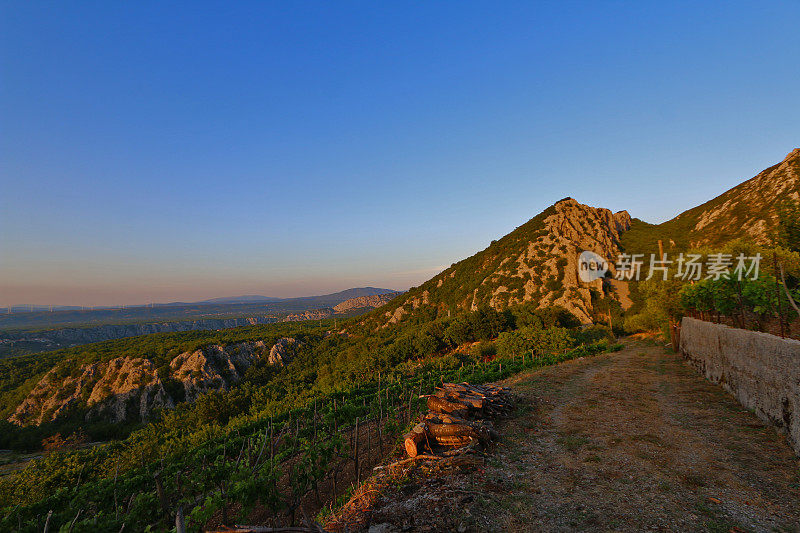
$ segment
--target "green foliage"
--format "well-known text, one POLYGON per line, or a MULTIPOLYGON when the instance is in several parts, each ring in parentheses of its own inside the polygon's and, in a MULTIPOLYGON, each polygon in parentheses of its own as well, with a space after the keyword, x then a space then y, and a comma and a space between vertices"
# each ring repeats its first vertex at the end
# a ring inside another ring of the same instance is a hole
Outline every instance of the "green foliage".
POLYGON ((630 332, 648 331, 649 332, 662 330, 672 321, 678 320, 683 315, 683 309, 680 298, 680 290, 683 285, 682 281, 672 278, 665 280, 656 277, 637 283, 637 292, 644 304, 637 313, 625 318, 625 329, 630 332))
POLYGON ((784 310, 788 313, 790 308, 784 292, 779 291, 774 276, 762 273, 757 280, 746 279, 742 280, 722 278, 718 280, 709 279, 703 280, 693 285, 685 285, 680 292, 681 305, 687 310, 695 310, 704 313, 710 312, 733 318, 739 327, 745 328, 752 323, 758 330, 763 330, 769 317, 777 315, 779 299, 784 310))
POLYGON ((485 360, 483 359, 491 358, 497 354, 497 347, 495 342, 485 340, 473 345, 470 349, 470 355, 477 360, 485 360))
POLYGON ((593 344, 599 342, 606 342, 610 344, 616 342, 616 337, 611 328, 603 325, 593 325, 586 328, 580 329, 570 330, 570 335, 572 338, 575 345, 588 344, 593 344))
POLYGON ((515 327, 519 328, 527 326, 532 326, 540 328, 555 326, 565 328, 573 328, 581 325, 580 320, 566 309, 560 306, 550 306, 537 309, 537 305, 531 302, 520 305, 509 310, 511 321, 515 327))
POLYGON ((508 316, 487 307, 474 312, 459 316, 449 321, 444 333, 443 341, 453 347, 470 342, 494 338, 502 331, 509 326, 508 316))
MULTIPOLYGON (((790 320, 795 314, 788 301, 782 287, 776 283, 775 265, 783 265, 788 289, 793 293, 798 292, 798 281, 800 277, 800 253, 779 247, 773 248, 758 246, 741 238, 730 242, 717 251, 731 256, 735 268, 736 258, 742 253, 745 257, 761 256, 758 279, 751 279, 753 274, 743 275, 740 281, 732 268, 728 276, 723 276, 718 279, 709 278, 690 282, 675 278, 675 269, 671 270, 666 281, 658 277, 648 280, 630 284, 631 296, 638 304, 634 306, 625 321, 625 328, 628 332, 665 330, 667 324, 678 320, 688 312, 699 314, 704 317, 724 316, 731 318, 737 327, 763 330, 769 321, 778 315, 778 308, 782 309, 785 317, 790 320)), ((694 249, 690 252, 705 256, 713 252, 709 249, 694 249)))
POLYGON ((791 251, 800 252, 800 202, 796 201, 786 201, 781 207, 779 211, 779 219, 776 238, 776 243, 780 246, 791 251))
POLYGON ((498 354, 502 356, 512 356, 530 353, 536 356, 551 352, 558 353, 573 345, 573 341, 567 329, 553 326, 545 328, 529 326, 515 330, 501 333, 497 341, 498 354))

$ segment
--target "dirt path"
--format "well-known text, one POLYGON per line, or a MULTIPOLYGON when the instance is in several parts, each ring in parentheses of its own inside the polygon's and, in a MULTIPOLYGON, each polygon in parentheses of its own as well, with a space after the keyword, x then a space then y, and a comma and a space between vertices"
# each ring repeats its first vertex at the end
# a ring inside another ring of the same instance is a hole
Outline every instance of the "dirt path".
POLYGON ((485 459, 472 458, 455 465, 419 464, 404 471, 358 514, 363 521, 349 531, 481 531, 719 531, 800 531, 800 464, 783 437, 748 412, 719 387, 708 383, 678 356, 650 343, 627 340, 623 351, 577 360, 513 377, 505 382, 520 399, 516 416, 499 423, 501 441, 485 459))
POLYGON ((509 379, 506 383, 522 396, 524 413, 500 425, 504 439, 486 465, 484 487, 491 493, 471 511, 476 527, 504 531, 560 531, 583 530, 618 531, 751 531, 800 531, 800 471, 797 460, 783 438, 743 408, 720 388, 705 381, 677 355, 667 353, 662 347, 628 340, 623 351, 571 362, 509 379))

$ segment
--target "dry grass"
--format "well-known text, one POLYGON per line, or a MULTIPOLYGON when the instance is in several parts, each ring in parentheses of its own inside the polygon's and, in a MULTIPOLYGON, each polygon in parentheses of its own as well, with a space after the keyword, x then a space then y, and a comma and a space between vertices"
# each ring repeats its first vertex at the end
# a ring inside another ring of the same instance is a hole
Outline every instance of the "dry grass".
POLYGON ((623 351, 575 361, 510 378, 504 384, 512 387, 519 399, 516 415, 497 426, 503 438, 486 460, 439 470, 417 467, 407 472, 404 481, 386 490, 363 512, 360 526, 363 531, 371 524, 393 524, 384 531, 786 531, 800 531, 800 465, 781 435, 763 424, 719 388, 707 382, 675 355, 649 341, 628 340, 623 351))

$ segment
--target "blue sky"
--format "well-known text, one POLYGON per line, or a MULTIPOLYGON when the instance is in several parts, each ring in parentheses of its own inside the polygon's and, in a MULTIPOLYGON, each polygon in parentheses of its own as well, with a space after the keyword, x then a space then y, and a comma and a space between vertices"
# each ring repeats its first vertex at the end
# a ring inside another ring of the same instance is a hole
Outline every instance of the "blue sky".
POLYGON ((445 265, 470 255, 565 196, 658 223, 709 199, 775 163, 800 144, 799 3, 497 2, 218 2, 3 2, 0 6, 0 304, 28 303, 92 305, 182 300, 252 293, 283 296, 319 293, 366 285, 404 288, 424 281, 445 265))

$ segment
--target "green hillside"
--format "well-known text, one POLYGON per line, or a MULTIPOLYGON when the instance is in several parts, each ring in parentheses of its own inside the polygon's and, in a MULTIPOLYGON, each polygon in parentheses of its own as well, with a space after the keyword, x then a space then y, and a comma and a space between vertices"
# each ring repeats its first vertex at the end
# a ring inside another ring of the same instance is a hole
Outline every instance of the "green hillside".
POLYGON ((719 246, 737 238, 748 238, 757 244, 767 244, 772 241, 778 222, 778 213, 784 201, 800 199, 800 148, 792 151, 782 162, 768 168, 752 178, 701 205, 688 210, 663 224, 650 224, 634 218, 631 229, 623 234, 622 245, 627 253, 652 253, 658 251, 658 239, 662 240, 666 251, 685 251, 691 247, 706 246, 719 246))
POLYGON ((626 212, 613 213, 607 209, 584 205, 571 198, 565 198, 474 255, 455 264, 422 285, 411 289, 385 306, 367 315, 365 322, 377 327, 411 319, 416 316, 426 318, 450 316, 458 312, 489 308, 501 310, 525 304, 543 308, 557 306, 565 308, 583 323, 593 322, 595 300, 605 297, 599 281, 590 285, 578 281, 578 256, 586 249, 605 257, 618 256, 620 234, 628 228, 631 219, 626 212))

